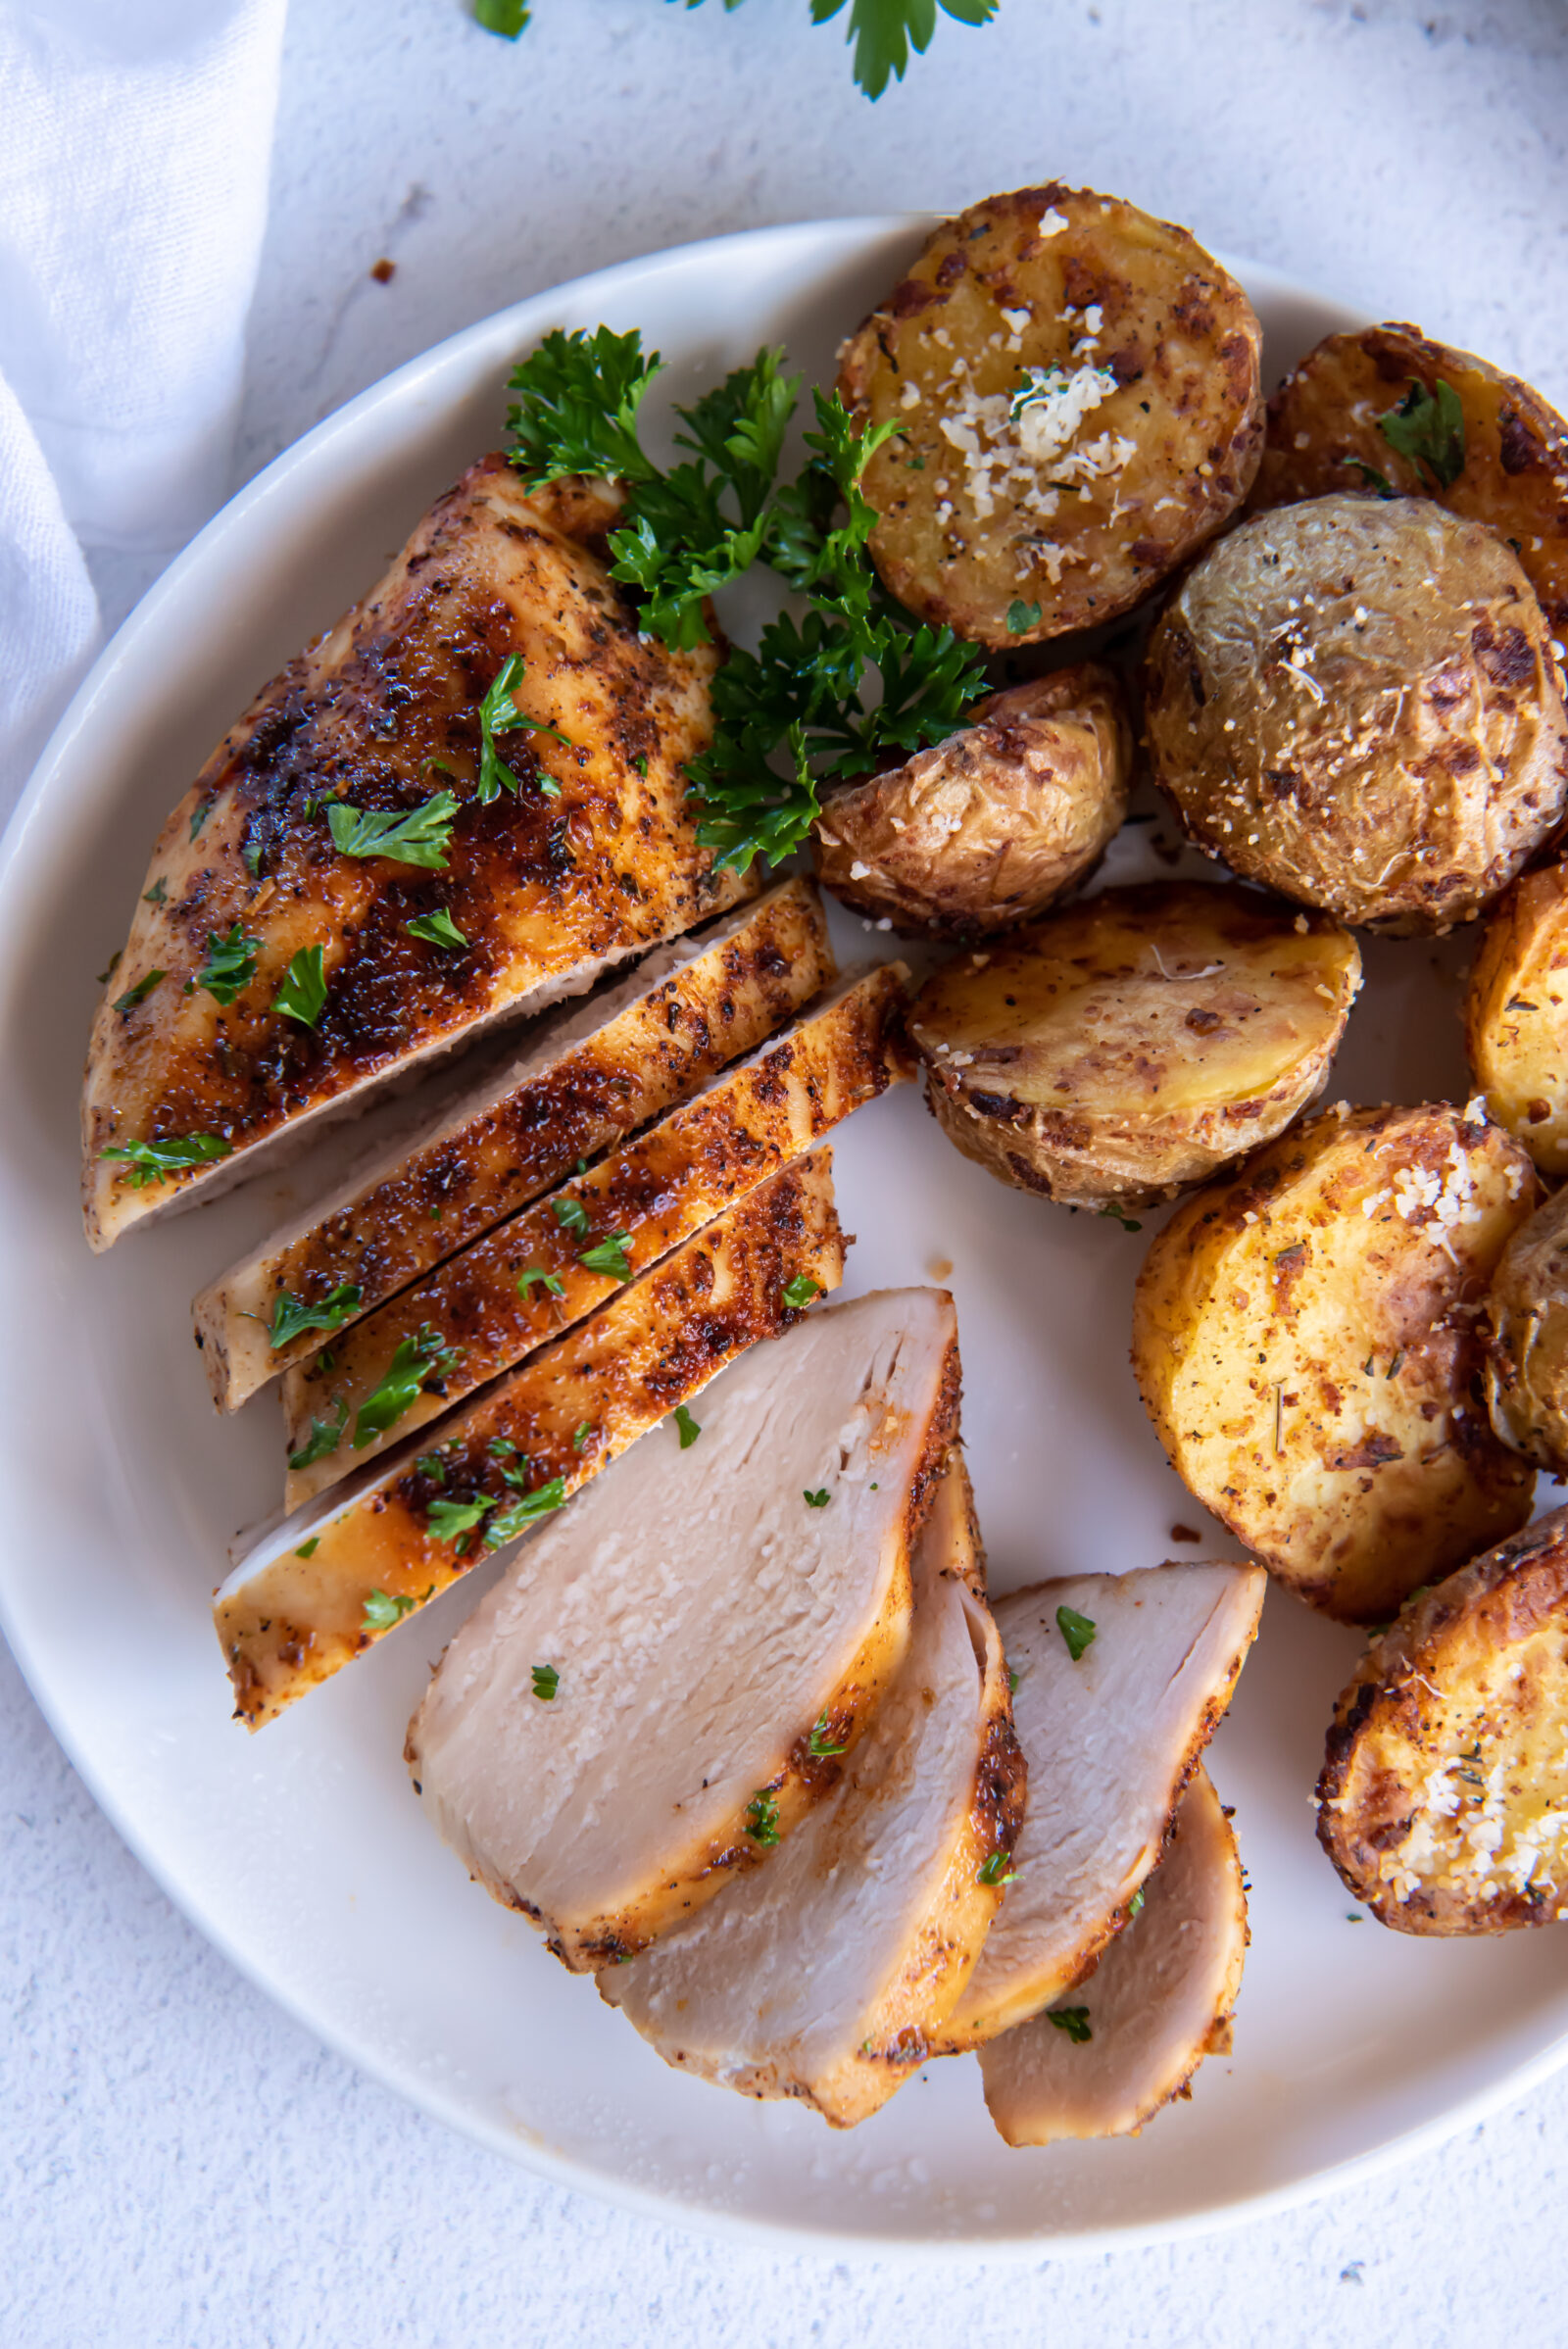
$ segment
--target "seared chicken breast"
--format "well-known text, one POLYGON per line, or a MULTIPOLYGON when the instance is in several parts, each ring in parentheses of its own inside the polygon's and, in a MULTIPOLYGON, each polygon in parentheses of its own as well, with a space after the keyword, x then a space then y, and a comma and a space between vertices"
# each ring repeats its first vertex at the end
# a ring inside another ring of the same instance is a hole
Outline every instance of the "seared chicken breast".
POLYGON ((635 612, 594 547, 616 512, 612 491, 570 482, 531 496, 500 455, 481 460, 432 510, 372 594, 267 686, 182 797, 158 839, 126 946, 93 1025, 83 1101, 84 1212, 91 1246, 104 1249, 135 1221, 254 1166, 258 1149, 500 1020, 584 991, 599 973, 752 892, 699 848, 682 766, 709 739, 715 645, 676 653, 639 635, 635 612))
POLYGON ((628 1958, 710 1898, 736 1870, 760 1859, 838 1780, 840 1759, 811 1752, 826 1739, 850 1752, 899 1668, 909 1636, 910 1553, 956 1423, 956 1319, 946 1292, 882 1292, 809 1316, 778 1346, 757 1348, 715 1383, 689 1447, 666 1436, 639 1444, 529 1543, 451 1643, 410 1727, 407 1759, 430 1817, 481 1884, 542 1926, 552 1949, 576 1971, 628 1958))
MULTIPOLYGON (((967 1476, 955 1450, 913 1555, 914 1625, 903 1662, 838 1785, 763 1861, 640 1956, 599 1974, 599 1989, 672 2065, 754 2096, 802 2098, 837 2127, 852 2126, 879 2108, 927 2057, 930 2031, 955 2004, 995 1916, 1024 1805, 1024 1768, 1011 1726, 1006 1668, 997 1628, 980 1590, 967 1476)), ((813 1742, 830 1755, 842 1740, 829 1723, 813 1742)))

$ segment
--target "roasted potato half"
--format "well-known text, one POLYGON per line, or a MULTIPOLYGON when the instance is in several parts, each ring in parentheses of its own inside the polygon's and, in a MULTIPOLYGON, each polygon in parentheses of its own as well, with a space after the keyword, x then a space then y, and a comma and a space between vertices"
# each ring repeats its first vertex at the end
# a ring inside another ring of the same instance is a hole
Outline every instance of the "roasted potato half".
POLYGON ((1479 912, 1557 823, 1568 789, 1568 726, 1544 616, 1515 555, 1492 532, 1428 501, 1334 495, 1272 511, 1245 522, 1201 558, 1158 621, 1147 661, 1147 729, 1155 773, 1191 838, 1241 873, 1349 921, 1400 932, 1443 930, 1479 912))
POLYGON ((910 1033, 928 1071, 928 1101, 958 1150, 1008 1182, 1074 1205, 1146 1204, 1210 1174, 1280 1132, 1322 1086, 1361 979, 1360 954, 1348 933, 1323 916, 1300 914, 1249 891, 1207 883, 1156 883, 1107 891, 1050 917, 994 954, 957 957, 926 983, 910 1013, 910 1033))
POLYGON ((1490 1113, 1522 1143, 1543 1171, 1555 1176, 1568 1174, 1568 868, 1558 865, 1521 876, 1502 897, 1488 920, 1472 969, 1464 1012, 1466 1047, 1476 1084, 1486 1097, 1490 1113))
POLYGON ((1172 1462, 1190 1490, 1269 1570, 1310 1603, 1345 1622, 1386 1621, 1409 1592, 1513 1530, 1529 1516, 1535 1472, 1495 1438, 1486 1416, 1479 1308, 1506 1241, 1534 1209, 1538 1187, 1529 1160, 1498 1127, 1448 1106, 1351 1109, 1342 1103, 1269 1146, 1236 1175, 1187 1200, 1153 1242, 1137 1285, 1132 1360, 1145 1404, 1172 1462))
POLYGON ((1503 1442, 1557 1478, 1568 1478, 1568 1191, 1565 1187, 1547 1199, 1508 1241, 1494 1273, 1488 1302, 1487 1398, 1494 1429, 1503 1442))
POLYGON ((1270 397, 1265 451, 1249 504, 1253 511, 1339 491, 1376 492, 1384 482, 1399 495, 1432 498, 1466 518, 1488 525, 1513 547, 1556 635, 1568 630, 1568 424, 1535 390, 1471 354, 1429 340, 1413 325, 1392 322, 1327 338, 1314 348, 1270 397))
POLYGON ((862 914, 888 918, 904 933, 971 938, 1011 927, 1044 908, 1092 869, 1125 817, 1133 742, 1115 678, 1097 663, 1081 663, 995 695, 976 707, 963 729, 896 767, 834 796, 814 829, 813 851, 818 876, 832 892, 862 914))
POLYGON ((1318 1836, 1348 1888, 1386 1925, 1407 1933, 1438 1935, 1495 1933, 1568 1916, 1568 1510, 1558 1508, 1420 1595, 1368 1650, 1336 1708, 1318 1791, 1318 1836))
POLYGON ((1130 608, 1216 531, 1244 500, 1263 446, 1259 326, 1245 292, 1187 233, 1120 201, 1054 183, 978 203, 935 231, 906 276, 844 348, 838 390, 856 419, 899 427, 870 460, 861 486, 880 516, 869 550, 890 591, 920 617, 995 648, 1041 640, 1104 620, 1130 608))

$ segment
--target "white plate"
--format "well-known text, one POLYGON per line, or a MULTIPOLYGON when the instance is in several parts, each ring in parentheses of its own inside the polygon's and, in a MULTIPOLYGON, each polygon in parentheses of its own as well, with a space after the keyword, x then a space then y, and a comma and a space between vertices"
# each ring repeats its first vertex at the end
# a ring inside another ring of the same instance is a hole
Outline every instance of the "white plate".
MULTIPOLYGON (((256 1739, 235 1726, 207 1603, 234 1530, 271 1506, 279 1453, 273 1405, 216 1421, 187 1329, 189 1296, 271 1220, 292 1186, 277 1179, 90 1257, 76 1214, 76 1086, 99 966, 122 938, 156 827, 252 690, 367 586, 433 497, 500 433, 509 365, 552 325, 639 324, 693 391, 775 339, 815 378, 918 240, 910 220, 875 219, 747 233, 618 268, 503 313, 410 365, 322 424, 245 490, 172 566, 95 666, 43 761, 0 870, 0 1209, 7 1535, 0 1589, 6 1632, 58 1735, 118 1829, 180 1906, 247 1974, 347 2056, 426 2108, 538 2171, 663 2216, 912 2251, 1098 2246, 1196 2229, 1305 2194, 1457 2127, 1563 2060, 1568 2007, 1558 1936, 1424 1944, 1359 1921, 1315 1841, 1309 1801, 1330 1708, 1359 1643, 1277 1592, 1211 1761, 1252 1878, 1252 1942, 1231 2058, 1204 2066, 1194 2095, 1133 2141, 1014 2153, 991 2129, 972 2060, 932 2065, 871 2122, 844 2136, 797 2107, 754 2104, 673 2073, 466 1875, 425 1825, 399 1758, 404 1725, 428 1669, 475 1593, 463 1586, 256 1739)), ((906 1088, 858 1115, 839 1142, 839 1200, 854 1248, 848 1290, 951 1277, 967 1373, 963 1423, 996 1585, 1164 1559, 1173 1521, 1203 1524, 1161 1457, 1126 1367, 1132 1285, 1146 1242, 1011 1192, 958 1158, 906 1088)), ((1375 947, 1334 1088, 1356 1098, 1462 1096, 1454 942, 1375 947)), ((1249 267, 1274 374, 1347 314, 1249 267)), ((1149 824, 1125 834, 1112 873, 1155 870, 1149 824)), ((872 943, 845 918, 842 949, 872 943)))

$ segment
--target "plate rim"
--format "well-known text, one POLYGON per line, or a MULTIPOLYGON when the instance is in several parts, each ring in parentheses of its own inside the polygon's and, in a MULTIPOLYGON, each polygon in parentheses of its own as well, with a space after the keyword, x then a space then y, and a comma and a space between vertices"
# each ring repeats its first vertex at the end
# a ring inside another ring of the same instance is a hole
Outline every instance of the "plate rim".
MULTIPOLYGON (((1440 2112, 1365 2150, 1278 2186, 1168 2218, 1059 2231, 925 2237, 730 2213, 681 2193, 641 2187, 520 2131, 510 2132, 335 2023, 325 2023, 207 1914, 67 1727, 47 1660, 35 1650, 12 1605, 9 1576, 0 1569, 0 1630, 49 1731, 114 1831, 183 1919, 252 1985, 333 2054, 420 2111, 534 2175, 658 2223, 719 2239, 837 2261, 901 2260, 920 2266, 1075 2258, 1195 2239, 1287 2213, 1418 2159, 1539 2086, 1568 2065, 1568 2014, 1558 2036, 1440 2112)), ((552 307, 590 302, 598 288, 633 291, 638 272, 807 238, 852 252, 862 244, 945 216, 910 210, 781 222, 691 240, 621 260, 537 291, 457 328, 351 396, 279 451, 227 500, 164 568, 95 656, 46 741, 0 840, 0 892, 29 844, 61 765, 99 703, 212 545, 276 494, 294 471, 359 429, 382 406, 395 405, 459 350, 515 323, 519 346, 552 307)), ((1221 252, 1214 256, 1250 285, 1360 319, 1351 307, 1273 267, 1221 252)))

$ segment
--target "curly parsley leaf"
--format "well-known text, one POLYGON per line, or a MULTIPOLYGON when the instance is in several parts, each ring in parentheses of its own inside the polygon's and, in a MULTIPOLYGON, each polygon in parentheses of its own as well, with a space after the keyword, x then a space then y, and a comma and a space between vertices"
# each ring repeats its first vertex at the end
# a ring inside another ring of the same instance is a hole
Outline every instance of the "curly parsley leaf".
POLYGON ((164 1181, 170 1174, 228 1156, 233 1146, 220 1134, 193 1134, 151 1141, 136 1141, 124 1146, 109 1146, 100 1152, 101 1159, 126 1161, 126 1172, 120 1178, 126 1188, 141 1189, 164 1181))
POLYGON ((339 1283, 318 1303, 311 1304, 302 1301, 285 1289, 277 1293, 269 1333, 270 1347, 277 1350, 307 1330, 336 1331, 361 1303, 363 1292, 359 1284, 339 1283))
POLYGON ((570 474, 611 475, 630 483, 652 479, 657 471, 641 449, 637 433, 638 411, 649 385, 664 365, 657 351, 645 357, 639 330, 617 335, 604 324, 591 332, 553 330, 514 371, 509 387, 522 396, 508 412, 507 428, 514 446, 511 462, 534 488, 570 474))
POLYGON ((271 1008, 280 1015, 313 1030, 318 1022, 326 1000, 326 984, 323 969, 323 949, 319 944, 297 951, 290 960, 284 978, 272 1000, 271 1008))
MULTIPOLYGON (((890 78, 903 79, 911 50, 923 55, 935 29, 938 5, 948 17, 968 26, 983 27, 994 18, 1000 0, 851 0, 847 38, 854 46, 854 78, 871 101, 881 97, 890 78)), ((840 14, 847 0, 811 0, 811 22, 820 25, 840 14)))
POLYGON ((448 909, 441 907, 430 913, 411 919, 404 925, 408 934, 423 942, 451 950, 466 950, 470 942, 457 925, 448 909))
POLYGON ((1378 417, 1380 431, 1396 452, 1425 469, 1440 488, 1449 488, 1462 472, 1466 460, 1465 433, 1461 402, 1450 384, 1440 378, 1434 391, 1413 378, 1403 401, 1378 417))
POLYGON ((360 1450, 390 1428, 408 1411, 429 1381, 454 1369, 459 1356, 425 1323, 415 1334, 400 1341, 385 1375, 358 1410, 355 1422, 353 1447, 360 1450))
POLYGON ((221 1005, 227 1006, 254 977, 259 940, 245 934, 237 920, 224 937, 209 933, 207 960, 196 976, 195 986, 208 992, 221 1005))
POLYGON ((347 1424, 348 1414, 346 1402, 338 1401, 336 1420, 312 1418, 309 1437, 299 1451, 288 1454, 288 1467, 297 1472, 308 1468, 337 1448, 347 1424))
POLYGON ((458 812, 458 803, 453 794, 442 790, 412 810, 365 810, 341 801, 330 802, 326 811, 334 844, 341 854, 360 858, 382 857, 425 869, 446 870, 451 828, 458 812))

